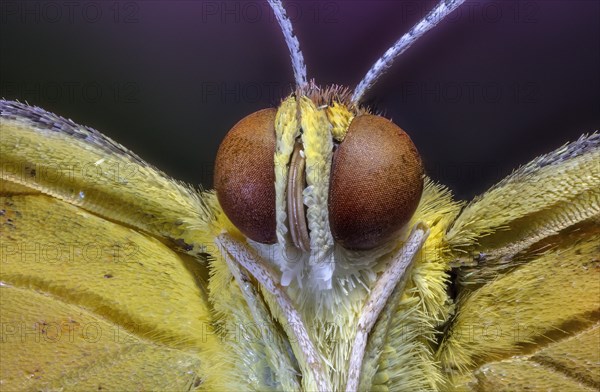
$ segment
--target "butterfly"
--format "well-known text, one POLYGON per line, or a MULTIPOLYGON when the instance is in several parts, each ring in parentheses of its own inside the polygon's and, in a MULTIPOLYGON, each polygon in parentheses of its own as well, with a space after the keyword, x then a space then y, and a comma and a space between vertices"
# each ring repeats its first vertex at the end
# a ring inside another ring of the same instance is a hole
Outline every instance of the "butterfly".
MULTIPOLYGON (((217 159, 216 192, 200 192, 165 175, 125 148, 97 132, 40 109, 16 102, 2 101, 2 242, 2 381, 10 389, 148 389, 187 390, 202 389, 347 390, 522 389, 530 385, 567 390, 592 389, 598 386, 598 251, 599 135, 593 133, 529 163, 469 204, 454 201, 449 190, 421 176, 419 160, 397 126, 359 105, 363 89, 319 88, 306 79, 301 53, 281 3, 271 2, 292 53, 297 89, 276 108, 255 113, 238 122, 224 141, 217 159), (400 174, 392 184, 383 183, 395 172, 388 166, 383 177, 365 166, 374 156, 384 160, 383 148, 395 143, 396 137, 404 140, 395 152, 414 170, 400 207, 396 204, 377 217, 360 215, 368 205, 346 215, 362 197, 348 194, 359 188, 370 201, 406 179, 400 174), (358 165, 360 149, 378 132, 388 136, 358 165), (370 132, 356 143, 362 129, 370 132)), ((398 52, 461 3, 443 1, 395 47, 398 52)), ((367 86, 387 67, 377 66, 364 80, 367 86)))

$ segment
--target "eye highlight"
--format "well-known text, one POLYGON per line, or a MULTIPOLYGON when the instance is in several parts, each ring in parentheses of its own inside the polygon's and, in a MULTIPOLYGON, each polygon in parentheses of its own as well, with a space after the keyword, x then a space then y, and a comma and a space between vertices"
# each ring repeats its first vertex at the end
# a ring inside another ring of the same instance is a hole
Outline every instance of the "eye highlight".
POLYGON ((275 109, 271 108, 258 111, 243 118, 230 130, 221 144, 216 157, 214 177, 214 184, 219 202, 225 213, 235 226, 247 237, 257 242, 271 244, 276 242, 275 193, 274 185, 275 181, 273 156, 275 152, 276 138, 274 125, 276 113, 275 109))
POLYGON ((410 219, 417 207, 423 190, 423 169, 419 153, 407 134, 390 120, 374 115, 364 114, 354 118, 343 141, 334 153, 331 173, 328 206, 330 227, 334 240, 346 248, 361 250, 371 249, 392 238, 410 219))

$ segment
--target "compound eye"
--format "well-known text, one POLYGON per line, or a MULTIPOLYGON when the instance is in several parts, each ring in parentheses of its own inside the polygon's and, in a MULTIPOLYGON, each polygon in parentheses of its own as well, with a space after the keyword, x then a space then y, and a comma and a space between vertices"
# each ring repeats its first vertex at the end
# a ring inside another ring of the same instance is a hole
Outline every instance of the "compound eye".
POLYGON ((344 247, 349 249, 364 250, 371 249, 388 241, 401 230, 415 212, 423 190, 423 169, 419 153, 407 134, 391 121, 379 116, 371 115, 361 115, 354 118, 350 125, 345 138, 334 153, 330 181, 329 199, 328 203, 330 226, 334 239, 344 247))
POLYGON ((276 109, 263 109, 247 116, 237 123, 228 133, 219 148, 216 158, 214 177, 214 184, 219 202, 225 213, 235 226, 247 237, 257 242, 270 244, 276 242, 275 191, 274 157, 276 142, 275 128, 274 128, 276 109))

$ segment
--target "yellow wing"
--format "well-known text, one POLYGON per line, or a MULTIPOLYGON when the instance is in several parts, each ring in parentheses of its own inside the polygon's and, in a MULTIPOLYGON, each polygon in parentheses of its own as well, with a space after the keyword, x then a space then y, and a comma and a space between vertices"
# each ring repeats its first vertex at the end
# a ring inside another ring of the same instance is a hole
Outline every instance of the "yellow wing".
POLYGON ((165 175, 122 146, 94 130, 77 124, 36 107, 31 107, 17 102, 0 100, 0 143, 2 154, 2 179, 34 189, 80 207, 111 220, 119 222, 172 242, 177 247, 195 256, 205 253, 202 243, 210 243, 210 225, 213 213, 206 200, 196 190, 165 175))
POLYGON ((446 332, 437 356, 450 378, 451 389, 484 391, 545 390, 599 390, 600 383, 600 219, 600 135, 593 134, 537 159, 515 172, 465 208, 447 233, 447 240, 460 267, 456 272, 456 313, 446 332))
POLYGON ((190 390, 202 384, 207 350, 218 343, 212 331, 209 303, 203 290, 205 277, 200 265, 190 257, 176 253, 156 239, 109 221, 59 200, 44 195, 22 194, 0 197, 1 252, 0 297, 2 334, 0 348, 2 388, 8 390, 85 389, 132 390, 165 389, 190 390))
POLYGON ((86 128, 42 110, 15 102, 0 101, 0 138, 2 173, 0 184, 0 245, 1 335, 0 354, 2 389, 11 390, 63 389, 68 390, 155 390, 294 389, 296 374, 282 340, 262 338, 277 335, 259 297, 251 310, 241 296, 253 296, 249 287, 242 293, 223 261, 213 263, 209 286, 209 268, 204 260, 219 254, 213 243, 214 233, 224 228, 236 232, 219 208, 213 194, 201 194, 161 173, 121 146, 94 130, 86 128))

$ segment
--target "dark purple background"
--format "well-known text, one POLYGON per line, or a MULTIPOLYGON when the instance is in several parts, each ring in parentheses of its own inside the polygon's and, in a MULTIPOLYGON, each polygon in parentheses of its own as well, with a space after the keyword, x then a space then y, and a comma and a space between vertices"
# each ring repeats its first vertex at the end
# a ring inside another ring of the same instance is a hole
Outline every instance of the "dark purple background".
MULTIPOLYGON (((174 2, 160 1, 126 2, 96 1, 70 2, 2 1, 0 23, 0 96, 23 100, 102 131, 176 178, 210 187, 212 183, 212 165, 220 140, 235 122, 259 108, 275 105, 289 90, 292 74, 285 43, 266 2, 174 2)), ((471 1, 402 56, 367 98, 409 133, 422 154, 430 176, 450 186, 461 199, 477 195, 520 164, 600 126, 600 4, 596 1, 471 1)), ((304 52, 310 77, 322 84, 337 83, 354 87, 375 60, 435 4, 431 1, 393 1, 310 2, 287 1, 287 7, 304 52)))

